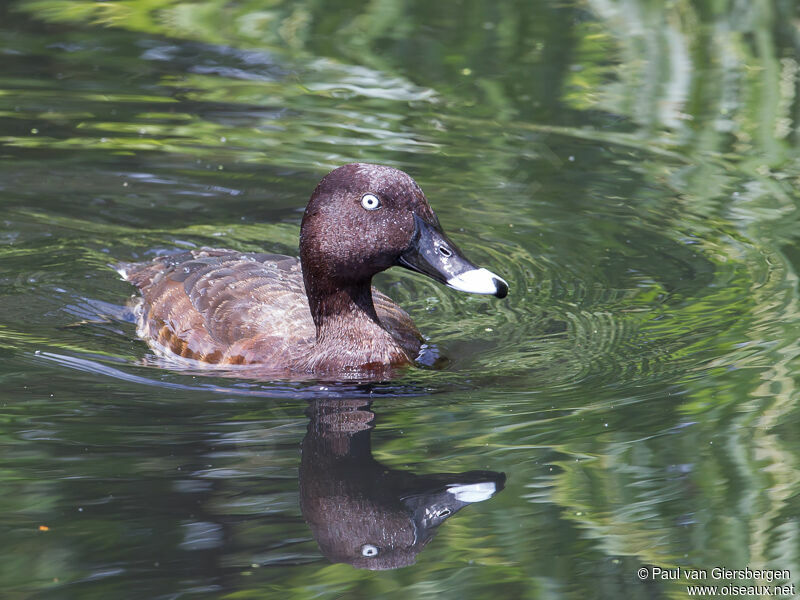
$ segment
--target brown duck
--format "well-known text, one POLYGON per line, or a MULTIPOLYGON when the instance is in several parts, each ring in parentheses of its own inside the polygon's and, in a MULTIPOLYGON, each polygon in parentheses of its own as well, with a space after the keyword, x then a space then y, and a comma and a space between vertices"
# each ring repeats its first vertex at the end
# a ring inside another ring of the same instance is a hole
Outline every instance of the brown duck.
POLYGON ((120 264, 118 271, 139 289, 143 297, 138 310, 138 332, 160 355, 175 355, 209 364, 258 366, 259 374, 294 377, 322 375, 337 378, 370 374, 413 363, 424 340, 406 312, 371 285, 372 276, 395 265, 417 271, 460 291, 506 297, 508 284, 498 276, 469 262, 443 232, 419 185, 403 171, 379 165, 356 163, 338 167, 322 179, 312 195, 301 222, 300 258, 206 248, 160 257, 151 262, 120 264))

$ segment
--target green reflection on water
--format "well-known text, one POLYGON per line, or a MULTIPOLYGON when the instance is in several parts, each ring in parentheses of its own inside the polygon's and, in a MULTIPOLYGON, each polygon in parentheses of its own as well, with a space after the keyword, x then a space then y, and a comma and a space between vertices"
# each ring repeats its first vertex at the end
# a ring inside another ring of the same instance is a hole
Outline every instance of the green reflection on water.
POLYGON ((392 2, 224 2, 36 0, 15 2, 0 24, 0 203, 0 354, 3 511, 7 540, 0 580, 11 597, 159 597, 174 594, 237 598, 335 596, 554 597, 687 597, 678 583, 640 583, 634 573, 642 564, 782 568, 798 573, 797 338, 797 182, 797 9, 794 2, 653 2, 642 0, 567 2, 392 2), (414 174, 459 246, 509 279, 513 293, 504 304, 456 294, 412 275, 388 272, 380 282, 451 360, 444 372, 415 370, 380 392, 372 455, 391 468, 427 473, 489 469, 508 473, 504 492, 453 517, 409 569, 374 574, 324 562, 298 510, 296 475, 305 422, 300 388, 266 384, 254 390, 210 379, 228 392, 213 393, 193 376, 141 364, 148 352, 118 308, 131 293, 107 264, 194 244, 294 253, 301 207, 318 179, 329 168, 354 159, 393 164, 414 174), (84 360, 51 362, 35 351, 84 360))

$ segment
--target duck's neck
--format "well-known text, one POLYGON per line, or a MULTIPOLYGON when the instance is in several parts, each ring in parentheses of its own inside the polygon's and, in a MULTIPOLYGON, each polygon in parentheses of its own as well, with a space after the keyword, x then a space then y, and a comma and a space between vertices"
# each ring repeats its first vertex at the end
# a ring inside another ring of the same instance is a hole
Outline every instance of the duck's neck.
POLYGON ((311 312, 316 328, 316 343, 309 367, 315 371, 322 368, 349 369, 374 368, 384 366, 394 366, 411 363, 411 359, 380 322, 373 303, 371 287, 371 280, 330 284, 316 282, 306 288, 311 312))

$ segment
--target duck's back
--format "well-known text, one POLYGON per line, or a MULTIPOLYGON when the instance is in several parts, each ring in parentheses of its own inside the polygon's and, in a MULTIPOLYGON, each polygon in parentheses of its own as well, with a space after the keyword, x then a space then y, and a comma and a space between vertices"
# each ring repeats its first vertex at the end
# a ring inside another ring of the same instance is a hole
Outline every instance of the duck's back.
MULTIPOLYGON (((256 253, 242 253, 230 250, 202 249, 157 258, 152 262, 123 264, 119 269, 123 276, 141 290, 143 299, 138 324, 139 332, 157 351, 174 353, 183 357, 210 363, 267 365, 279 369, 291 369, 311 352, 315 343, 316 332, 308 304, 299 259, 290 256, 256 253)), ((373 288, 373 302, 382 324, 401 343, 419 346, 419 334, 409 316, 388 298, 373 288)))

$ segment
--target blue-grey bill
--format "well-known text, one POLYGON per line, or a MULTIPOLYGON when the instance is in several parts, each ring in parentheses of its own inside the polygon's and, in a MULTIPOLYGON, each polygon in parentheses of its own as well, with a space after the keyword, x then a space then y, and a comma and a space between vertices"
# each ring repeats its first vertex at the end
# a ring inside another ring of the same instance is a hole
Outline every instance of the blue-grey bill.
POLYGON ((397 264, 417 272, 422 273, 457 290, 470 293, 493 295, 503 299, 508 293, 508 283, 500 277, 484 268, 479 268, 467 259, 460 250, 443 232, 437 222, 431 223, 414 214, 415 229, 408 247, 397 260, 397 264))

